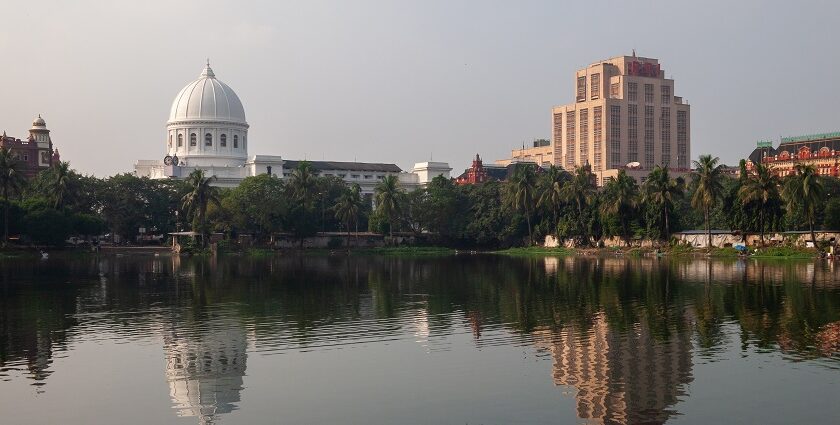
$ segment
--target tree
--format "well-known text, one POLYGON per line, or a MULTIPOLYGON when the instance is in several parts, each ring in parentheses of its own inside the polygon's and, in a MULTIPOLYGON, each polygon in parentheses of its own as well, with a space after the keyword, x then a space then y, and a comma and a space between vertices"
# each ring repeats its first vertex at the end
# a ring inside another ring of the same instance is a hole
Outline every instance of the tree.
POLYGON ((296 201, 305 209, 311 209, 315 196, 318 191, 318 182, 312 164, 307 161, 301 161, 296 169, 293 171, 289 181, 289 186, 296 201))
POLYGON ((634 179, 626 174, 625 170, 620 170, 615 178, 609 179, 604 189, 604 201, 601 206, 604 213, 617 217, 621 225, 623 238, 625 239, 625 243, 629 246, 629 221, 632 216, 638 204, 637 200, 638 196, 638 187, 634 179))
POLYGON ((561 196, 563 200, 574 205, 577 213, 575 223, 577 223, 578 229, 577 233, 584 241, 589 239, 583 222, 584 210, 589 206, 596 191, 596 187, 593 180, 593 176, 588 166, 582 166, 575 169, 572 179, 564 183, 561 190, 561 196))
POLYGON ((517 164, 511 177, 507 183, 506 202, 516 210, 523 211, 527 222, 529 246, 533 246, 531 220, 531 214, 534 205, 537 182, 535 167, 531 164, 517 164))
POLYGON ((12 156, 10 149, 4 147, 0 147, 0 187, 2 191, 4 203, 4 229, 3 246, 7 245, 9 238, 8 230, 9 224, 9 218, 10 196, 14 194, 20 194, 26 182, 22 172, 23 164, 12 156))
POLYGON ((558 212, 564 200, 563 190, 564 180, 564 172, 553 164, 548 170, 540 181, 538 190, 539 194, 538 205, 550 211, 552 215, 551 232, 556 236, 558 233, 558 212))
POLYGON ((202 244, 206 246, 207 240, 207 231, 206 216, 207 208, 210 203, 220 206, 220 201, 218 193, 218 188, 211 186, 212 182, 216 180, 216 176, 206 177, 203 170, 197 169, 190 174, 186 180, 190 190, 182 199, 182 207, 193 220, 193 231, 198 230, 202 236, 202 244))
POLYGON ((831 198, 826 204, 824 212, 823 228, 829 230, 835 230, 840 229, 840 198, 831 198))
POLYGON ((389 175, 377 184, 374 190, 377 212, 387 219, 389 224, 389 233, 393 238, 394 220, 399 214, 401 210, 402 193, 400 187, 399 181, 397 175, 389 175))
POLYGON ((345 225, 347 233, 347 241, 346 243, 349 250, 351 224, 355 223, 357 229, 359 216, 362 205, 362 200, 360 194, 360 188, 358 184, 354 184, 351 188, 346 189, 344 193, 339 198, 334 207, 335 215, 336 219, 345 225))
POLYGON ((284 216, 288 208, 283 191, 283 183, 279 178, 268 174, 259 174, 261 175, 247 177, 235 188, 228 193, 222 200, 223 209, 229 213, 234 226, 243 231, 252 232, 258 235, 268 235, 270 240, 276 230, 280 230, 284 216))
POLYGON ((723 194, 722 171, 722 167, 719 163, 719 158, 708 155, 701 155, 698 160, 692 162, 696 170, 693 175, 695 190, 691 202, 692 206, 703 211, 708 241, 708 247, 712 246, 710 222, 710 212, 721 198, 723 194))
POLYGON ((50 174, 49 191, 55 209, 60 209, 64 204, 71 181, 71 171, 69 167, 69 162, 63 161, 54 166, 50 174))
POLYGON ((465 212, 469 210, 469 206, 463 186, 458 186, 450 179, 439 175, 432 179, 426 189, 427 194, 424 204, 426 210, 422 212, 427 230, 436 234, 445 243, 451 242, 466 228, 467 218, 465 212))
POLYGON ((684 195, 684 183, 681 178, 675 179, 671 179, 667 168, 664 168, 657 165, 651 172, 642 186, 642 203, 652 205, 658 213, 659 217, 663 217, 664 229, 664 239, 668 240, 670 236, 670 227, 669 216, 674 210, 674 203, 684 195))
POLYGON ((744 205, 755 203, 757 207, 759 215, 759 221, 760 243, 764 245, 765 217, 772 212, 770 210, 782 200, 779 191, 780 180, 768 167, 760 163, 755 164, 754 173, 745 180, 738 192, 738 197, 744 205))
POLYGON ((790 208, 797 207, 802 209, 808 224, 812 241, 816 244, 814 226, 816 219, 818 208, 823 198, 824 190, 824 186, 816 169, 813 165, 796 164, 795 169, 795 174, 786 179, 784 190, 784 197, 790 208))

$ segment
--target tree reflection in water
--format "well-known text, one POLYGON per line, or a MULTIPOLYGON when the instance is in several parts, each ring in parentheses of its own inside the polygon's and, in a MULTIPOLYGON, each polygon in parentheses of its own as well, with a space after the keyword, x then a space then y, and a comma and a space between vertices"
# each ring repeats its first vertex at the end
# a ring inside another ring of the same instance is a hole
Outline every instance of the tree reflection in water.
POLYGON ((467 332, 476 346, 527 344, 551 356, 553 383, 573 389, 579 418, 602 423, 661 423, 676 413, 675 404, 685 396, 696 356, 714 362, 725 343, 738 342, 745 354, 751 348, 775 350, 796 361, 814 359, 836 363, 840 347, 840 289, 833 262, 786 262, 604 258, 513 258, 491 255, 412 259, 370 256, 280 256, 268 258, 224 257, 217 260, 158 257, 55 258, 45 262, 0 260, 3 289, 0 299, 0 379, 31 378, 39 387, 48 381, 55 353, 71 355, 73 338, 161 339, 166 363, 165 374, 177 414, 197 417, 203 424, 237 408, 246 378, 247 354, 330 349, 395 340, 412 340, 431 351, 445 347, 450 336, 467 332))

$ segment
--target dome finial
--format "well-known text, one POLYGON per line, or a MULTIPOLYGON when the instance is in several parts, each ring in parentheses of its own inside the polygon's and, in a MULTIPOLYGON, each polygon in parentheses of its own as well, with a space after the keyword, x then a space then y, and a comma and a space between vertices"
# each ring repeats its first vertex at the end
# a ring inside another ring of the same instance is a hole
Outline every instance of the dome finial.
POLYGON ((206 66, 202 72, 200 76, 205 77, 213 78, 216 76, 210 66, 209 59, 208 57, 206 61, 206 66))

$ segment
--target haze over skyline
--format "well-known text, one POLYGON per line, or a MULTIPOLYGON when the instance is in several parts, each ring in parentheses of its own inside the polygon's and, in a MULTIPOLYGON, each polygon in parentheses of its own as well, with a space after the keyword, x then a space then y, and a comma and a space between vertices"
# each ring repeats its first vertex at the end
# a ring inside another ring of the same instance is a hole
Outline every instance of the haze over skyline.
POLYGON ((165 126, 172 100, 181 88, 198 76, 208 56, 218 78, 232 87, 243 101, 249 125, 249 154, 280 155, 287 159, 393 162, 405 169, 428 158, 449 162, 457 176, 478 151, 487 162, 506 157, 511 149, 551 135, 551 107, 574 101, 574 70, 608 57, 632 54, 659 59, 667 77, 675 79, 675 93, 691 104, 692 156, 710 153, 732 165, 750 153, 758 139, 840 130, 834 99, 840 94, 840 81, 832 77, 840 62, 834 45, 840 38, 834 17, 840 15, 840 5, 830 2, 771 4, 759 1, 695 3, 643 2, 609 4, 537 2, 389 2, 367 1, 248 2, 214 1, 77 2, 4 0, 0 47, 4 57, 0 130, 19 138, 25 137, 34 115, 43 114, 61 156, 80 172, 102 176, 132 171, 136 159, 161 159, 165 153, 165 126))

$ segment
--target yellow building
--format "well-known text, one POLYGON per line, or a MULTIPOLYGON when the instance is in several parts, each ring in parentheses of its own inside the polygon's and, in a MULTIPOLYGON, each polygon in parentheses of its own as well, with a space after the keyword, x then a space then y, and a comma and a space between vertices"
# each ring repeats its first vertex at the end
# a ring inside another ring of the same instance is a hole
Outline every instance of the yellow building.
POLYGON ((554 157, 554 150, 549 139, 538 139, 533 141, 532 146, 526 148, 524 145, 521 149, 517 149, 511 150, 510 158, 495 161, 495 165, 507 166, 514 163, 523 162, 531 162, 543 166, 548 166, 554 164, 553 155, 554 157))
MULTIPOLYGON (((551 163, 570 171, 586 164, 590 165, 599 185, 622 169, 641 183, 656 164, 666 167, 675 175, 688 173, 690 166, 690 106, 680 97, 674 95, 674 80, 666 77, 657 59, 639 57, 633 56, 619 56, 597 62, 577 71, 575 75, 576 96, 573 103, 552 108, 551 163)), ((538 155, 541 146, 514 152, 514 156, 524 157, 538 155)))

